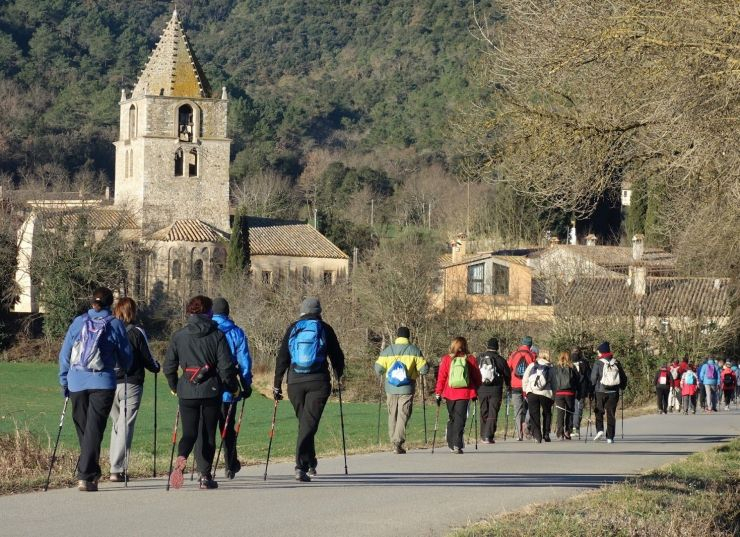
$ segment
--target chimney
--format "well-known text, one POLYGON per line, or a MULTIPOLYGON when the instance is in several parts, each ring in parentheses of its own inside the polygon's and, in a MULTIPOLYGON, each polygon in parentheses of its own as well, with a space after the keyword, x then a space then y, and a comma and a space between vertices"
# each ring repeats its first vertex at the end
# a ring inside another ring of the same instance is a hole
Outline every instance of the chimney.
POLYGON ((107 186, 105 188, 105 196, 104 194, 105 200, 110 200, 110 188, 111 187, 107 186))
POLYGON ((461 233, 452 243, 452 262, 455 263, 463 259, 467 255, 466 253, 467 241, 465 235, 461 233))
POLYGON ((571 245, 577 245, 577 239, 576 222, 575 220, 571 220, 571 227, 569 231, 568 240, 569 238, 568 243, 571 245))
POLYGON ((642 266, 631 265, 629 268, 629 282, 632 288, 634 295, 638 297, 644 297, 646 293, 646 267, 642 266))
POLYGON ((632 258, 633 262, 641 262, 643 258, 644 248, 644 235, 638 234, 632 237, 632 258))
POLYGON ((221 100, 228 100, 228 96, 226 87, 224 85, 222 88, 221 100))
POLYGON ((127 100, 126 93, 125 89, 121 89, 121 97, 120 102, 124 102, 127 100))
POLYGON ((597 236, 593 234, 590 234, 586 236, 586 245, 589 246, 595 246, 597 243, 597 236))

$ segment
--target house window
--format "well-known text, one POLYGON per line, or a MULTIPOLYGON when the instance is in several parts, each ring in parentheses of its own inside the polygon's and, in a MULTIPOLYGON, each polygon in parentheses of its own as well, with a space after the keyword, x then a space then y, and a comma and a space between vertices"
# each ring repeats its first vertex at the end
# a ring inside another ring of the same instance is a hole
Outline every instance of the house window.
POLYGON ((538 279, 532 279, 531 284, 531 301, 532 305, 550 305, 552 301, 548 298, 547 291, 547 287, 545 281, 538 279))
POLYGON ((192 149, 188 155, 188 177, 196 177, 198 174, 198 154, 196 149, 192 149))
POLYGON ((132 139, 136 138, 137 134, 137 113, 135 105, 131 105, 129 109, 128 120, 128 128, 129 126, 128 138, 132 139))
POLYGON ((193 141, 193 132, 194 128, 193 119, 193 108, 189 105, 186 104, 178 108, 178 137, 180 141, 191 142, 193 141))
POLYGON ((180 261, 175 259, 172 263, 171 277, 174 281, 174 279, 179 279, 181 275, 181 268, 180 261))
POLYGON ((203 260, 196 260, 193 265, 193 273, 192 278, 194 281, 203 280, 203 260))
POLYGON ((334 283, 334 272, 332 271, 324 271, 323 274, 323 283, 326 285, 330 285, 334 283))
POLYGON ((484 290, 484 263, 477 264, 468 266, 467 294, 483 294, 484 290))
POLYGON ((509 268, 495 263, 493 264, 492 285, 492 295, 509 295, 509 268))
POLYGON ((175 154, 174 176, 179 177, 183 176, 184 162, 183 156, 183 152, 181 148, 178 148, 175 154))
POLYGON ((270 271, 262 271, 261 276, 262 283, 268 285, 272 283, 272 272, 270 271))
POLYGON ((310 267, 306 266, 302 267, 302 280, 303 284, 310 284, 311 282, 311 272, 310 267))

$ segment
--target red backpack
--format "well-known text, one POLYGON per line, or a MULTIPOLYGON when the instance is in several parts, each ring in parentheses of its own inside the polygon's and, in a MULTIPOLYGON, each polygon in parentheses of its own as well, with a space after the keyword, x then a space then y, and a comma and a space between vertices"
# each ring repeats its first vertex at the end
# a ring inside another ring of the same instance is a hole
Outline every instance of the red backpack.
POLYGON ((659 374, 658 381, 658 385, 663 386, 667 386, 668 384, 669 373, 667 369, 665 368, 661 368, 659 374))

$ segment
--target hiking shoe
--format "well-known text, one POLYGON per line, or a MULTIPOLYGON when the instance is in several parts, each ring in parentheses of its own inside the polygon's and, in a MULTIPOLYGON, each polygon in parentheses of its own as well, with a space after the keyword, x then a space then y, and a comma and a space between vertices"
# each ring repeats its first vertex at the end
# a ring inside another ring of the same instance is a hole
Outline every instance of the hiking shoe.
POLYGON ((481 438, 480 441, 483 444, 491 444, 492 442, 492 441, 486 438, 481 438))
POLYGON ((594 437, 593 441, 597 441, 599 440, 604 436, 604 432, 602 431, 598 431, 594 437))
POLYGON ((311 478, 315 477, 317 476, 317 472, 315 467, 310 467, 307 472, 307 475, 311 478))
POLYGON ((307 473, 302 470, 296 470, 295 475, 295 480, 301 482, 309 482, 312 480, 311 479, 307 473))
POLYGON ((212 478, 209 474, 203 474, 199 480, 199 489, 203 490, 218 489, 218 483, 214 480, 212 478))
POLYGON ((183 471, 184 473, 187 463, 187 459, 183 456, 178 456, 174 464, 172 472, 169 477, 169 481, 170 487, 177 489, 182 488, 184 481, 183 471))
POLYGON ((393 452, 396 454, 406 454, 406 450, 399 444, 395 444, 394 447, 393 452))
POLYGON ((125 476, 123 472, 114 472, 110 474, 110 476, 109 480, 112 482, 124 482, 125 480, 125 476))
POLYGON ((235 477, 235 472, 231 470, 226 470, 225 475, 226 478, 230 480, 233 480, 235 477))
POLYGON ((580 432, 579 428, 573 427, 572 431, 571 432, 572 435, 579 435, 580 433, 580 432))
POLYGON ((454 447, 453 449, 453 453, 456 454, 463 454, 463 449, 461 448, 454 447))
POLYGON ((80 480, 78 482, 78 490, 85 492, 94 492, 98 491, 98 485, 97 480, 94 481, 80 480))
POLYGON ((605 441, 609 444, 615 443, 614 442, 614 440, 612 439, 608 439, 605 441))

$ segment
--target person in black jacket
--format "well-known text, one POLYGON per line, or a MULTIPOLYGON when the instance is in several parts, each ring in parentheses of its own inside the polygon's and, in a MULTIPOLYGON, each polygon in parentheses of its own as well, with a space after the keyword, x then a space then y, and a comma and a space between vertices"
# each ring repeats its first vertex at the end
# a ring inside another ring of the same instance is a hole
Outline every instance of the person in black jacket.
POLYGON ((558 359, 558 363, 555 367, 554 376, 555 381, 553 389, 555 395, 554 402, 556 410, 556 436, 560 439, 570 440, 573 426, 573 414, 575 406, 575 401, 579 394, 579 377, 572 363, 568 352, 560 352, 558 359))
POLYGON ((300 309, 300 318, 289 326, 284 336, 277 356, 273 392, 276 401, 282 399, 282 382, 287 370, 287 382, 288 396, 299 422, 296 449, 295 477, 297 481, 308 482, 316 473, 317 462, 314 439, 324 408, 331 392, 330 362, 338 383, 343 375, 345 360, 336 335, 332 327, 321 319, 321 304, 317 298, 309 297, 302 302, 300 309))
POLYGON ((201 489, 217 488, 217 483, 212 479, 211 468, 215 452, 215 434, 220 413, 222 392, 226 389, 238 398, 239 392, 236 369, 226 337, 212 321, 212 300, 205 296, 194 296, 188 303, 186 311, 189 315, 187 324, 173 334, 166 355, 163 371, 172 392, 178 396, 182 428, 182 435, 178 447, 178 456, 169 479, 171 488, 180 488, 183 483, 183 474, 187 461, 200 432, 200 455, 196 460, 201 477, 199 483, 201 489), (183 371, 178 377, 178 369, 183 371))
POLYGON ((508 390, 511 386, 511 372, 505 359, 499 353, 499 342, 497 338, 490 338, 487 344, 487 349, 477 357, 478 366, 481 371, 482 383, 477 392, 480 405, 480 420, 481 442, 485 444, 495 443, 495 435, 497 428, 497 422, 505 385, 508 390))
POLYGON ((109 456, 110 460, 110 480, 116 482, 125 480, 124 469, 126 453, 130 452, 135 424, 143 392, 143 387, 145 376, 145 368, 155 374, 160 371, 160 364, 152 357, 145 334, 142 329, 134 324, 137 312, 137 307, 135 301, 127 297, 123 297, 117 303, 112 314, 125 324, 128 340, 132 350, 133 358, 131 367, 126 371, 121 368, 116 368, 117 380, 117 386, 110 415, 112 422, 109 456))
POLYGON ((594 438, 595 442, 604 436, 604 416, 606 413, 606 439, 609 444, 614 442, 616 423, 616 411, 620 395, 620 391, 626 388, 628 380, 621 364, 614 358, 608 341, 604 341, 597 348, 598 358, 591 372, 591 383, 594 387, 595 399, 594 409, 595 417, 595 423, 597 432, 594 438))
POLYGON ((593 399, 593 387, 590 382, 591 368, 590 364, 579 347, 575 346, 570 350, 570 358, 577 373, 579 386, 576 396, 573 417, 573 423, 572 434, 578 434, 580 439, 580 431, 582 419, 587 401, 593 399))

